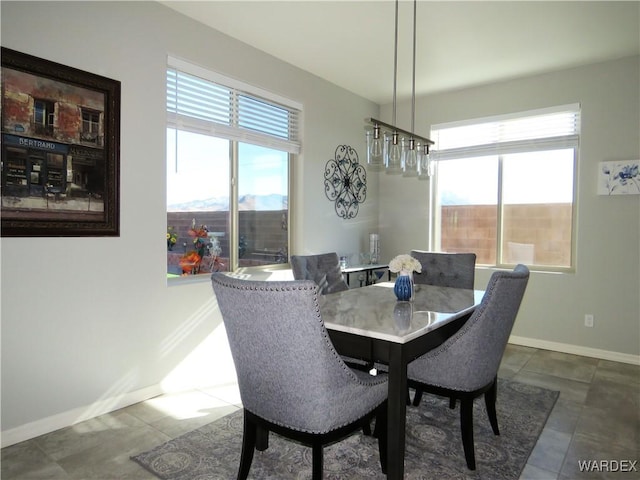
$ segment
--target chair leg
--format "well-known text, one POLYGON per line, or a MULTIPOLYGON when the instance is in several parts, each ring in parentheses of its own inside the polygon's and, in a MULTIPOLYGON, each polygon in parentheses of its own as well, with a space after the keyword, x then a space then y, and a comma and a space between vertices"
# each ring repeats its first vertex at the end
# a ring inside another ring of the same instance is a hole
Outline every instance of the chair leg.
POLYGON ((492 427, 493 431, 495 435, 500 435, 497 419, 496 409, 497 387, 497 379, 495 379, 491 387, 484 395, 485 403, 490 423, 492 427))
POLYGON ((463 398, 461 401, 461 431, 464 451, 467 465, 470 470, 475 470, 474 440, 473 439, 473 398, 463 398))
POLYGON ((245 411, 244 417, 243 438, 243 442, 241 454, 240 465, 237 478, 239 480, 247 480, 252 461, 256 444, 257 425, 246 417, 247 415, 245 411))
POLYGON ((418 387, 416 387, 413 403, 414 406, 418 406, 419 405, 423 394, 423 390, 418 387))
POLYGON ((388 443, 387 438, 387 428, 388 424, 387 409, 387 402, 384 402, 378 409, 376 416, 376 421, 374 434, 378 439, 379 454, 380 460, 381 470, 383 474, 387 474, 387 447, 388 443))
POLYGON ((260 451, 264 451, 268 449, 269 445, 269 430, 261 426, 258 426, 257 429, 256 446, 256 450, 260 451))
POLYGON ((323 476, 323 445, 319 442, 314 442, 312 446, 312 480, 322 480, 323 476))
POLYGON ((363 433, 363 435, 367 436, 371 436, 372 435, 370 422, 368 419, 364 421, 362 429, 363 433))

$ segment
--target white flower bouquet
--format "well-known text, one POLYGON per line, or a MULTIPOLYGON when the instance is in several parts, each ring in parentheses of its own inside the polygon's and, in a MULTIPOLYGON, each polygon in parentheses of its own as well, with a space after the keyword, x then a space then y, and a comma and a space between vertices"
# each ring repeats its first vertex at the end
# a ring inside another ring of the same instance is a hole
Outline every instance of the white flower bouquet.
POLYGON ((410 255, 406 254, 402 254, 395 257, 389 263, 389 270, 394 273, 402 272, 403 271, 408 273, 413 272, 421 273, 422 266, 420 262, 415 258, 410 255))

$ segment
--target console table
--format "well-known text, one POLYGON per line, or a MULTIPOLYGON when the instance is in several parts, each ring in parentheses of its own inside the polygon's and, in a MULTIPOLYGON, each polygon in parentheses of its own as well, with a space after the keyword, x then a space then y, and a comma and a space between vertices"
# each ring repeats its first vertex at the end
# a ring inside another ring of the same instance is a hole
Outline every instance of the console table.
MULTIPOLYGON (((341 269, 345 277, 347 285, 351 286, 350 285, 350 275, 356 273, 364 273, 364 279, 360 279, 360 286, 363 286, 363 280, 365 286, 373 284, 375 279, 374 276, 374 271, 388 269, 388 264, 360 264, 346 267, 341 269)), ((391 280, 391 273, 392 272, 388 271, 388 280, 391 280)))

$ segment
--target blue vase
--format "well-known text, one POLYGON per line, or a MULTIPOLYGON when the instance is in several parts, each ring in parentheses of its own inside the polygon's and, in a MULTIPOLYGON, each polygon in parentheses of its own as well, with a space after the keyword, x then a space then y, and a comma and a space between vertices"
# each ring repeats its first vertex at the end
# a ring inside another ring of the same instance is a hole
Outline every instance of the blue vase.
POLYGON ((413 289, 412 281, 410 275, 398 275, 395 282, 394 288, 394 292, 396 296, 399 301, 409 301, 412 299, 413 289))

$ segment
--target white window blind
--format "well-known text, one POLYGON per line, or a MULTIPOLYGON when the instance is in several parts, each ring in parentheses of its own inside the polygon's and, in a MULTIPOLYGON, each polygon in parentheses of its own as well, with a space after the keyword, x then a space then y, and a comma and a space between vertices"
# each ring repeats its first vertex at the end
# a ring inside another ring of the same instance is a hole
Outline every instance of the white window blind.
POLYGON ((296 103, 268 93, 262 90, 185 63, 180 60, 170 60, 167 72, 166 96, 167 100, 167 123, 169 127, 253 144, 297 154, 300 152, 299 129, 300 109, 296 103))
POLYGON ((433 158, 437 160, 444 160, 477 157, 492 155, 519 153, 535 150, 545 150, 574 147, 578 146, 580 130, 580 104, 572 104, 558 107, 464 121, 433 125, 431 131, 431 138, 435 143, 433 158))

